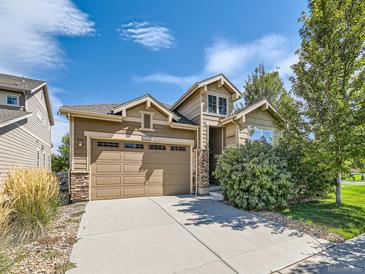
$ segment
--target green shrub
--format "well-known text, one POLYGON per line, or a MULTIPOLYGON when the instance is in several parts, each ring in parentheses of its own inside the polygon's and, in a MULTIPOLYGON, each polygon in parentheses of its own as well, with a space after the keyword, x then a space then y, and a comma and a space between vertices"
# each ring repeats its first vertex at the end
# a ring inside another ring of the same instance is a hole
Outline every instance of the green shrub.
POLYGON ((284 158, 288 165, 288 170, 292 176, 292 181, 295 186, 295 200, 300 201, 307 198, 311 198, 326 195, 331 189, 331 187, 334 183, 335 174, 333 173, 317 154, 314 144, 309 141, 302 140, 301 142, 295 142, 282 138, 278 146, 275 147, 278 157, 284 158))
POLYGON ((12 208, 11 221, 13 224, 13 231, 16 235, 16 240, 21 241, 29 240, 37 238, 42 233, 45 226, 53 219, 56 214, 59 203, 59 190, 57 178, 49 171, 41 169, 15 169, 9 172, 8 176, 5 182, 4 192, 12 208))
POLYGON ((254 142, 248 141, 246 144, 237 148, 228 148, 218 158, 216 169, 213 175, 219 180, 225 199, 237 207, 252 210, 258 210, 271 209, 286 206, 289 199, 292 199, 293 187, 291 180, 291 176, 287 169, 287 164, 285 159, 278 157, 274 148, 270 145, 264 142, 254 142))

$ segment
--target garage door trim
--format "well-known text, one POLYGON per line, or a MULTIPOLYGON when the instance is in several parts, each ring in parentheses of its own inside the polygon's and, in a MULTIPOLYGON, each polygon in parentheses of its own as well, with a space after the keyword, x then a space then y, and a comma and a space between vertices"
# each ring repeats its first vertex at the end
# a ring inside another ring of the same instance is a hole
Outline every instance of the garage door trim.
POLYGON ((193 152, 194 140, 190 139, 184 139, 163 137, 141 136, 130 135, 115 133, 117 134, 109 133, 98 132, 88 131, 84 131, 84 134, 87 138, 87 169, 89 172, 90 179, 89 188, 89 201, 91 201, 91 152, 92 154, 91 147, 91 140, 94 139, 115 140, 122 141, 140 142, 153 143, 185 145, 190 146, 190 192, 192 192, 192 185, 193 179, 192 175, 193 165, 193 152))

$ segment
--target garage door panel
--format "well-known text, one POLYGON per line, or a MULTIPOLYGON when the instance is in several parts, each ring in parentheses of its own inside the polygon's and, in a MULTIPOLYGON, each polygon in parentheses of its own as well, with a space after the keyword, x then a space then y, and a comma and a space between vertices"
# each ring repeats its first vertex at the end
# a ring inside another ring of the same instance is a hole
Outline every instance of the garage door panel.
POLYGON ((123 152, 122 157, 124 162, 125 161, 142 161, 144 158, 144 154, 146 153, 142 152, 123 152))
POLYGON ((122 193, 121 188, 113 188, 107 187, 109 188, 95 188, 94 190, 96 199, 107 199, 116 198, 120 198, 122 197, 122 193))
POLYGON ((142 164, 138 163, 123 163, 123 173, 127 174, 130 173, 139 173, 143 174, 147 171, 143 170, 142 164))
POLYGON ((126 185, 140 185, 144 186, 145 182, 145 176, 124 176, 123 179, 123 184, 126 185))
POLYGON ((121 167, 120 163, 115 163, 117 164, 111 163, 96 163, 96 172, 99 173, 108 173, 106 172, 120 173, 121 171, 121 167))
POLYGON ((164 186, 160 185, 155 186, 149 185, 147 186, 146 187, 146 191, 148 195, 153 196, 158 196, 163 195, 163 187, 164 186))
POLYGON ((189 193, 190 190, 189 185, 185 184, 178 184, 174 185, 164 185, 163 188, 163 195, 171 195, 184 194, 189 193))
POLYGON ((122 179, 124 178, 119 175, 111 176, 95 175, 93 179, 95 181, 94 185, 98 186, 109 185, 117 185, 121 186, 122 184, 122 179))
POLYGON ((137 187, 124 187, 123 190, 123 196, 126 197, 130 197, 145 196, 146 194, 145 188, 144 186, 141 186, 137 187))
POLYGON ((121 158, 121 157, 120 153, 116 152, 115 150, 110 150, 112 151, 101 151, 95 152, 97 155, 97 159, 98 161, 107 160, 112 160, 112 161, 116 160, 120 160, 121 158))

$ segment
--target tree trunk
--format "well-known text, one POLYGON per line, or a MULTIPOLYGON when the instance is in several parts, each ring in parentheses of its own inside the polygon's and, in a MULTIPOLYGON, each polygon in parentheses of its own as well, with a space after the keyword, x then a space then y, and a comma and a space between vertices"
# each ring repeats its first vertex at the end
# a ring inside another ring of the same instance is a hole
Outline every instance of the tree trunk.
POLYGON ((339 172, 337 176, 336 182, 337 180, 336 189, 336 203, 339 205, 341 205, 342 201, 341 186, 342 180, 341 176, 341 172, 339 172))

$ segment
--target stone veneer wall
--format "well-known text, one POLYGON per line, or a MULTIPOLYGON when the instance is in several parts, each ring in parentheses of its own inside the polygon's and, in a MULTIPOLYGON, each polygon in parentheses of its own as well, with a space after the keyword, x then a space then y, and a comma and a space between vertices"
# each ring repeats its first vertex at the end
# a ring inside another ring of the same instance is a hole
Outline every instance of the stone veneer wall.
POLYGON ((89 199, 89 192, 90 176, 89 172, 78 172, 72 171, 74 172, 70 172, 70 198, 72 202, 88 201, 89 199))
POLYGON ((204 194, 208 193, 209 181, 209 150, 207 149, 199 149, 198 152, 198 168, 197 166, 198 172, 198 193, 200 194, 204 194))

